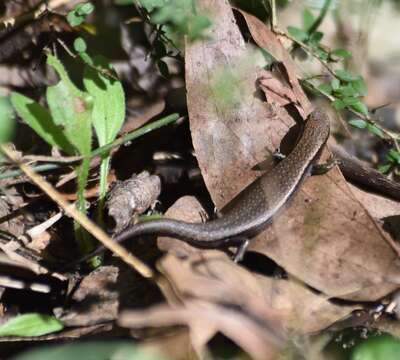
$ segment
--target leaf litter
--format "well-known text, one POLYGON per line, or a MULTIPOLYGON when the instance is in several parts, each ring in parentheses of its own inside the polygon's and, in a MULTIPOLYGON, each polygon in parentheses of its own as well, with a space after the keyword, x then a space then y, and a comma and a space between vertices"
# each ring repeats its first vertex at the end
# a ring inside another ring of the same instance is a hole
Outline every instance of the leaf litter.
MULTIPOLYGON (((291 336, 316 334, 360 310, 367 308, 366 302, 378 302, 396 290, 400 282, 400 263, 396 246, 376 220, 385 215, 385 205, 370 215, 371 195, 349 186, 337 167, 326 174, 309 178, 290 204, 264 232, 251 241, 249 252, 261 254, 261 261, 273 261, 285 270, 283 278, 253 270, 247 263, 236 264, 223 251, 198 249, 174 239, 158 238, 158 247, 167 254, 155 262, 165 282, 160 288, 166 302, 146 309, 121 311, 120 288, 113 288, 121 275, 119 267, 101 267, 84 278, 70 296, 81 307, 91 296, 95 298, 91 309, 70 308, 61 318, 66 326, 80 326, 84 329, 117 319, 119 326, 130 329, 134 335, 139 328, 187 326, 187 341, 200 359, 208 354, 207 344, 219 333, 224 334, 255 359, 274 359, 291 336)), ((294 105, 304 120, 312 108, 298 81, 297 69, 277 35, 252 15, 240 11, 255 42, 280 62, 277 76, 264 70, 258 53, 244 42, 228 2, 201 0, 197 5, 209 14, 213 21, 209 39, 186 44, 185 61, 187 100, 192 140, 201 172, 210 195, 219 210, 243 188, 261 174, 252 168, 267 159, 267 171, 273 171, 272 155, 295 123, 284 106, 294 105)), ((204 221, 200 214, 205 212, 195 198, 185 197, 178 200, 167 212, 166 216, 191 222, 204 221)), ((387 319, 379 319, 375 325, 395 334, 399 332, 398 326, 387 319)), ((330 151, 326 149, 322 158, 327 159, 330 151)), ((393 215, 399 209, 393 204, 393 215)), ((385 204, 380 196, 375 201, 385 204)))

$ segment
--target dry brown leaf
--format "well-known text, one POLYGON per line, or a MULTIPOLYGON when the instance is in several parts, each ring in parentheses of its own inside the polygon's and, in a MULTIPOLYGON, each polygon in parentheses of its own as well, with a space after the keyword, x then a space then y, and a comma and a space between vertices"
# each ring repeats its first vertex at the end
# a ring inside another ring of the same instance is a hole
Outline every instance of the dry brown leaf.
POLYGON ((265 160, 268 155, 269 164, 272 165, 271 153, 276 150, 283 135, 287 133, 288 125, 294 123, 290 118, 283 116, 283 111, 267 105, 255 96, 257 72, 258 68, 253 58, 253 53, 246 45, 235 22, 232 11, 228 1, 200 0, 196 5, 206 12, 213 22, 209 35, 211 39, 186 44, 185 65, 188 110, 190 117, 190 125, 193 143, 204 180, 216 206, 220 208, 242 189, 257 177, 257 173, 250 170, 257 164, 265 160), (225 79, 232 80, 229 89, 217 90, 226 85, 225 79), (222 96, 231 96, 227 100, 222 96))
POLYGON ((285 106, 291 103, 297 102, 297 100, 294 91, 290 87, 285 85, 279 78, 274 77, 273 73, 265 70, 259 71, 259 80, 258 78, 260 88, 263 90, 269 103, 276 103, 280 106, 285 106))
POLYGON ((119 320, 119 325, 125 327, 155 327, 179 325, 186 325, 190 328, 191 342, 198 355, 203 358, 207 352, 206 347, 206 343, 211 339, 209 329, 214 328, 236 343, 254 359, 266 360, 275 358, 282 344, 271 338, 270 334, 264 326, 264 324, 254 320, 236 309, 232 309, 228 307, 211 304, 207 302, 196 300, 186 301, 184 306, 175 308, 171 308, 165 305, 156 306, 145 311, 128 311, 121 313, 119 320))
POLYGON ((180 260, 172 256, 166 256, 158 266, 176 290, 182 301, 193 298, 211 302, 229 304, 240 307, 252 316, 264 322, 268 319, 274 324, 270 327, 278 330, 283 325, 286 331, 297 335, 318 332, 328 327, 333 323, 343 318, 360 306, 341 306, 333 304, 323 294, 319 295, 297 282, 267 277, 262 275, 253 274, 229 260, 226 255, 219 253, 204 252, 203 254, 193 254, 185 260, 180 260))
POLYGON ((312 109, 312 106, 304 93, 299 83, 295 64, 289 54, 280 41, 276 34, 271 31, 264 23, 254 16, 249 14, 242 10, 238 10, 243 16, 253 38, 257 45, 266 50, 278 61, 282 63, 287 76, 287 80, 293 92, 294 103, 297 109, 304 119, 308 116, 312 109))
POLYGON ((312 291, 302 284, 291 279, 278 279, 262 276, 258 276, 258 280, 264 291, 264 297, 268 304, 273 309, 281 311, 287 314, 285 318, 285 329, 293 335, 308 334, 316 333, 327 328, 337 321, 343 319, 356 309, 360 309, 361 305, 337 305, 329 301, 327 297, 322 294, 318 294, 312 291))
MULTIPOLYGON (((251 242, 250 249, 270 257, 291 274, 330 297, 338 297, 353 300, 376 300, 397 288, 400 283, 400 262, 398 258, 398 249, 392 240, 384 235, 374 220, 351 192, 337 168, 324 175, 308 179, 295 199, 270 228, 251 242)), ((228 110, 221 108, 213 95, 212 75, 222 63, 227 68, 235 68, 235 62, 245 52, 244 45, 226 2, 216 2, 203 0, 198 3, 210 13, 214 23, 211 33, 212 40, 199 42, 186 47, 186 77, 188 92, 188 103, 193 141, 202 173, 209 191, 217 206, 227 202, 255 176, 249 169, 260 156, 259 150, 263 144, 269 149, 281 138, 286 128, 282 122, 263 116, 263 107, 252 95, 244 92, 239 106, 234 106, 228 110), (259 144, 259 146, 243 146, 247 144, 259 144)), ((294 66, 289 55, 276 36, 262 22, 250 15, 242 12, 255 41, 269 52, 285 66, 289 83, 298 99, 297 105, 305 115, 309 112, 309 103, 297 80, 294 66)), ((249 68, 244 83, 254 86, 256 68, 249 68)))
POLYGON ((112 266, 102 266, 95 270, 83 279, 74 293, 72 299, 75 305, 70 308, 66 314, 61 317, 62 322, 67 326, 76 326, 91 325, 111 321, 117 318, 119 303, 118 299, 119 297, 116 287, 117 280, 119 275, 119 268, 112 266))
POLYGON ((400 202, 386 198, 382 196, 365 191, 351 184, 349 184, 351 190, 355 196, 363 205, 375 219, 381 219, 387 217, 396 216, 400 216, 400 202))
POLYGON ((249 249, 264 254, 273 259, 287 271, 308 284, 329 296, 351 300, 375 301, 398 288, 400 283, 400 259, 379 227, 367 211, 354 196, 338 170, 333 169, 327 175, 310 177, 295 197, 290 207, 275 219, 271 227, 251 242, 249 249))

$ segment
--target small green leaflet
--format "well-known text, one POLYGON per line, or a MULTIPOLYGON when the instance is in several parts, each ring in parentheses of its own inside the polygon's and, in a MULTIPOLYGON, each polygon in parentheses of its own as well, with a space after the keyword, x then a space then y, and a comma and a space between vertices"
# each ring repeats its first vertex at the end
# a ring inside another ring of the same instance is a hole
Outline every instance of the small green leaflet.
POLYGON ((358 79, 358 76, 352 74, 347 71, 342 69, 339 69, 335 71, 336 76, 340 79, 340 80, 349 82, 354 81, 358 79))
POLYGON ((398 360, 400 351, 400 340, 388 334, 384 334, 379 336, 373 336, 362 342, 357 346, 355 348, 351 356, 351 360, 398 360))
POLYGON ((11 319, 2 325, 0 327, 0 336, 19 336, 23 337, 32 336, 39 336, 59 331, 63 329, 63 324, 53 316, 36 313, 29 313, 27 314, 23 314, 11 319))
POLYGON ((76 153, 76 149, 64 134, 62 127, 55 123, 48 110, 35 101, 19 93, 13 92, 11 95, 11 102, 19 116, 42 138, 50 145, 60 148, 68 154, 72 155, 76 153))
POLYGON ((344 49, 336 49, 329 54, 332 55, 339 57, 343 59, 351 58, 352 56, 351 52, 348 51, 344 49))
POLYGON ((307 8, 306 7, 303 11, 302 21, 303 23, 303 30, 304 28, 307 32, 310 29, 313 24, 315 20, 315 18, 311 11, 307 8))
POLYGON ((293 26, 288 26, 287 29, 290 35, 300 42, 303 42, 307 40, 308 38, 308 33, 301 29, 293 26))
POLYGON ((324 83, 319 86, 318 87, 319 90, 327 94, 331 94, 332 92, 332 88, 330 83, 324 83))
POLYGON ((400 153, 396 150, 391 148, 387 155, 388 160, 392 161, 390 162, 396 162, 394 163, 400 164, 400 153))
POLYGON ((80 360, 166 360, 167 358, 158 352, 147 350, 143 350, 132 344, 132 341, 92 341, 88 342, 81 342, 72 344, 56 345, 48 345, 28 351, 9 360, 69 360, 73 359, 80 360))
POLYGON ((86 16, 90 14, 94 10, 94 6, 92 3, 88 2, 87 3, 83 3, 76 5, 74 9, 67 14, 67 20, 70 25, 74 27, 79 25, 83 23, 85 19, 86 16))
POLYGON ((4 96, 0 96, 0 143, 4 142, 9 141, 12 135, 15 125, 15 116, 13 108, 9 97, 4 96))
POLYGON ((359 119, 351 119, 349 122, 349 124, 356 128, 363 129, 367 127, 367 122, 365 120, 359 119))

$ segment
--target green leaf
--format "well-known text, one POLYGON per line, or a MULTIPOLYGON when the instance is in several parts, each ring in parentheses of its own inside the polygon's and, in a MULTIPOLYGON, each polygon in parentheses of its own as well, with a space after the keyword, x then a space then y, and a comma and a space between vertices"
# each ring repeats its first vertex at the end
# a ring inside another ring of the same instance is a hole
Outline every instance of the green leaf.
POLYGON ((350 121, 349 119, 349 124, 354 127, 361 129, 365 129, 366 128, 368 124, 365 120, 361 119, 351 119, 350 121))
MULTIPOLYGON (((93 99, 93 104, 92 121, 100 147, 113 141, 116 137, 123 123, 125 116, 125 97, 121 82, 110 77, 104 75, 92 67, 86 66, 84 72, 84 77, 83 81, 86 89, 93 99)), ((107 189, 107 178, 109 166, 109 156, 103 156, 100 172, 100 188, 99 195, 100 199, 104 199, 107 189)), ((94 67, 104 69, 110 72, 113 71, 111 64, 103 57, 99 56, 94 59, 94 67)))
POLYGON ((336 76, 341 80, 343 81, 350 82, 358 79, 358 76, 356 76, 347 71, 342 69, 339 69, 335 71, 336 76))
POLYGON ((320 58, 320 59, 325 61, 326 60, 327 60, 329 56, 328 52, 321 48, 318 47, 314 49, 314 54, 320 58))
POLYGON ((303 11, 302 21, 304 30, 308 31, 313 24, 315 20, 315 18, 311 11, 307 8, 306 7, 303 11))
POLYGON ((394 166, 390 163, 386 163, 388 164, 381 165, 378 167, 378 171, 384 174, 388 173, 392 168, 394 166))
POLYGON ((359 101, 352 104, 351 103, 351 108, 352 108, 356 111, 365 115, 366 116, 368 116, 368 109, 366 105, 361 101, 359 101))
POLYGON ((187 34, 190 40, 194 40, 200 38, 203 33, 203 31, 209 27, 212 23, 208 16, 202 15, 198 15, 194 17, 193 17, 189 23, 188 21, 188 30, 187 34))
POLYGON ((160 360, 166 360, 167 358, 158 352, 154 352, 147 349, 143 350, 133 345, 131 341, 90 341, 71 344, 55 345, 48 345, 26 351, 21 354, 11 358, 10 360, 69 360, 73 359, 80 360, 160 360))
POLYGON ((85 40, 83 38, 79 37, 74 40, 74 44, 73 44, 75 51, 77 51, 79 53, 85 52, 87 50, 87 46, 85 40))
POLYGON ((312 33, 309 39, 310 43, 311 43, 316 46, 319 44, 323 37, 323 33, 318 31, 312 33))
POLYGON ((357 79, 350 83, 358 96, 363 96, 367 95, 367 88, 363 78, 360 75, 357 79))
POLYGON ((94 8, 94 6, 92 3, 88 2, 86 3, 78 4, 75 9, 76 13, 81 16, 86 16, 93 12, 94 8))
MULTIPOLYGON (((86 66, 84 72, 84 77, 83 82, 86 89, 93 99, 93 104, 92 121, 100 146, 102 146, 114 140, 123 123, 125 116, 125 97, 121 82, 110 77, 104 75, 92 67, 86 66)), ((113 70, 109 62, 103 57, 99 56, 94 59, 94 66, 112 72, 113 70)))
POLYGON ((81 25, 84 21, 86 16, 91 13, 94 9, 94 5, 92 3, 88 2, 89 3, 83 3, 76 5, 76 7, 71 11, 67 14, 67 20, 68 22, 72 27, 81 25))
POLYGON ((383 134, 382 130, 380 130, 377 126, 372 124, 368 124, 367 127, 368 130, 372 133, 381 138, 384 138, 384 134, 383 134))
POLYGON ((400 154, 397 150, 393 149, 390 149, 387 155, 387 159, 398 164, 400 164, 400 154))
POLYGON ((84 17, 77 15, 75 11, 72 11, 67 14, 67 20, 69 24, 73 27, 81 25, 84 21, 84 17))
POLYGON ((331 80, 331 86, 334 91, 338 89, 339 89, 340 85, 340 81, 337 79, 335 78, 331 80))
POLYGON ((0 336, 19 336, 23 337, 30 336, 39 336, 59 331, 63 329, 63 324, 58 320, 52 316, 36 313, 27 313, 29 314, 20 315, 8 321, 0 326, 0 336))
POLYGON ((0 96, 0 143, 5 142, 10 140, 14 131, 15 125, 15 116, 13 108, 9 97, 4 96, 0 96))
POLYGON ((360 100, 358 98, 354 97, 353 98, 350 94, 350 96, 342 99, 345 105, 347 106, 351 106, 360 102, 360 100))
POLYGON ((372 337, 362 342, 357 346, 355 348, 351 356, 351 360, 398 360, 400 351, 400 341, 392 336, 385 334, 380 336, 372 337))
POLYGON ((318 88, 320 90, 324 93, 329 94, 333 93, 332 92, 332 88, 330 83, 323 83, 325 84, 321 84, 318 88))
POLYGON ((144 7, 148 12, 152 12, 155 8, 160 8, 166 5, 167 0, 139 0, 140 3, 142 7, 144 7))
POLYGON ((48 110, 33 100, 21 94, 14 92, 11 96, 11 101, 18 115, 43 139, 50 145, 61 149, 70 155, 75 154, 76 153, 75 148, 69 140, 67 139, 61 126, 55 123, 48 110))
POLYGON ((346 105, 342 100, 338 99, 337 99, 332 102, 332 106, 337 110, 345 109, 346 105))
POLYGON ((80 52, 79 55, 85 64, 89 65, 90 66, 94 66, 93 60, 92 59, 88 53, 84 52, 80 52))
POLYGON ((303 30, 299 28, 291 26, 288 26, 287 29, 290 35, 300 42, 303 42, 307 40, 308 38, 308 33, 303 30))
POLYGON ((117 5, 125 6, 126 5, 131 5, 138 0, 114 0, 114 4, 117 5))
POLYGON ((341 86, 337 89, 334 91, 335 95, 341 98, 350 97, 356 97, 358 94, 356 90, 353 87, 351 83, 349 83, 349 84, 341 86))
MULTIPOLYGON (((86 213, 86 201, 84 196, 84 192, 87 183, 89 168, 89 156, 91 151, 92 133, 92 105, 93 99, 89 94, 80 90, 73 84, 61 62, 55 56, 49 55, 47 61, 56 71, 60 77, 60 81, 56 85, 47 88, 46 96, 52 117, 56 123, 64 126, 64 133, 67 138, 75 147, 80 155, 86 156, 79 167, 76 168, 78 182, 77 201, 77 209, 83 213, 86 213)), ((88 233, 81 228, 79 224, 74 224, 76 239, 80 248, 83 252, 90 251, 93 247, 88 233)))
POLYGON ((48 55, 48 64, 54 68, 60 77, 59 83, 53 86, 47 88, 46 96, 50 111, 55 123, 63 126, 65 135, 69 142, 73 144, 78 151, 80 155, 89 155, 91 150, 91 117, 92 111, 90 97, 87 93, 81 91, 71 81, 64 67, 58 59, 52 55, 48 55))
POLYGON ((344 49, 335 49, 337 50, 334 50, 329 54, 343 59, 351 58, 352 57, 352 53, 344 49))

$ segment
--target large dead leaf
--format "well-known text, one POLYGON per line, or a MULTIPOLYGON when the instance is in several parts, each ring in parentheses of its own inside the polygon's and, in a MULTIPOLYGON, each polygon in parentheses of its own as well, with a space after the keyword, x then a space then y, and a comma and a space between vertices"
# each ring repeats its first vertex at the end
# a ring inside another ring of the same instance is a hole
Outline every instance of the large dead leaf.
POLYGON ((216 328, 227 337, 231 339, 235 342, 250 355, 252 359, 269 360, 275 359, 281 344, 277 344, 272 341, 270 335, 262 323, 255 321, 238 310, 201 301, 192 300, 185 303, 184 307, 171 308, 165 305, 156 306, 144 311, 127 311, 122 313, 119 320, 119 325, 125 327, 155 327, 179 325, 185 325, 189 327, 193 346, 200 358, 204 358, 207 353, 206 344, 210 338, 201 334, 202 329, 216 328))
POLYGON ((328 327, 333 323, 343 318, 354 310, 357 306, 341 306, 331 303, 326 296, 316 294, 298 282, 274 278, 252 273, 229 260, 226 256, 220 253, 206 251, 201 254, 192 254, 184 260, 171 256, 165 257, 161 262, 159 267, 169 280, 175 289, 182 302, 193 298, 215 303, 229 304, 242 309, 242 311, 263 322, 268 322, 273 325, 269 326, 276 331, 282 326, 292 334, 306 334, 320 331, 328 327))
MULTIPOLYGON (((171 285, 175 290, 172 295, 169 291, 164 293, 170 304, 176 304, 188 297, 214 302, 232 303, 237 306, 248 307, 252 310, 246 309, 256 317, 270 317, 281 316, 285 329, 294 334, 303 334, 316 332, 328 327, 333 323, 343 318, 356 308, 355 306, 339 306, 332 303, 323 294, 319 295, 297 282, 272 278, 261 275, 254 274, 234 263, 222 252, 215 250, 201 250, 175 239, 164 237, 158 237, 158 244, 161 249, 175 255, 163 258, 159 265, 159 269, 169 280, 171 285), (278 310, 278 314, 268 313, 269 309, 278 310), (180 300, 176 299, 177 295, 180 300)), ((192 222, 201 221, 201 214, 204 210, 196 199, 186 196, 181 198, 167 211, 166 216, 181 220, 192 222)), ((216 330, 210 327, 208 330, 213 334, 216 330)))
POLYGON ((385 239, 385 235, 362 205, 358 202, 337 170, 332 170, 326 176, 309 178, 294 199, 293 203, 275 220, 270 228, 251 242, 250 249, 268 255, 289 272, 308 284, 330 296, 352 300, 374 301, 397 289, 400 283, 400 267, 398 255, 385 239))
MULTIPOLYGON (((359 201, 354 197, 337 168, 325 175, 308 179, 287 210, 283 212, 271 227, 251 242, 250 249, 268 256, 296 277, 329 296, 355 300, 376 300, 397 288, 400 283, 400 266, 396 247, 391 239, 386 237, 359 201)), ((214 23, 210 34, 213 39, 186 46, 186 78, 188 94, 188 105, 193 142, 203 176, 216 206, 222 206, 255 177, 250 169, 262 156, 264 149, 274 150, 292 121, 286 117, 280 122, 273 116, 266 116, 264 105, 254 96, 254 91, 244 91, 240 101, 227 109, 218 101, 212 76, 223 66, 230 71, 241 74, 242 69, 238 64, 245 54, 246 50, 227 3, 203 0, 197 3, 210 14, 214 23)), ((309 110, 308 102, 297 80, 294 66, 287 52, 274 34, 264 24, 254 17, 242 12, 255 42, 266 49, 283 65, 289 86, 297 98, 296 106, 305 116, 309 110)), ((255 89, 256 67, 247 66, 245 75, 238 85, 245 84, 244 89, 255 89)))
POLYGON ((282 111, 264 103, 255 96, 258 67, 255 62, 253 52, 246 45, 235 22, 231 8, 228 1, 201 0, 196 3, 211 18, 213 24, 209 34, 211 39, 187 44, 185 55, 185 66, 188 110, 193 143, 202 174, 215 204, 220 208, 224 205, 245 186, 257 177, 257 173, 251 170, 253 166, 265 160, 268 155, 269 164, 272 164, 270 153, 275 151, 292 120, 284 116, 282 111), (281 120, 287 118, 287 125, 281 120), (227 101, 224 96, 228 96, 227 101))
POLYGON ((312 106, 304 93, 299 83, 295 64, 275 33, 274 33, 262 22, 254 16, 239 10, 239 11, 244 17, 253 38, 257 45, 265 49, 278 61, 284 66, 279 67, 282 69, 281 75, 285 75, 287 84, 282 84, 280 88, 274 79, 266 72, 260 72, 260 81, 263 89, 267 96, 271 96, 275 98, 276 95, 279 95, 281 99, 285 98, 292 101, 301 115, 305 119, 312 110, 312 106))

